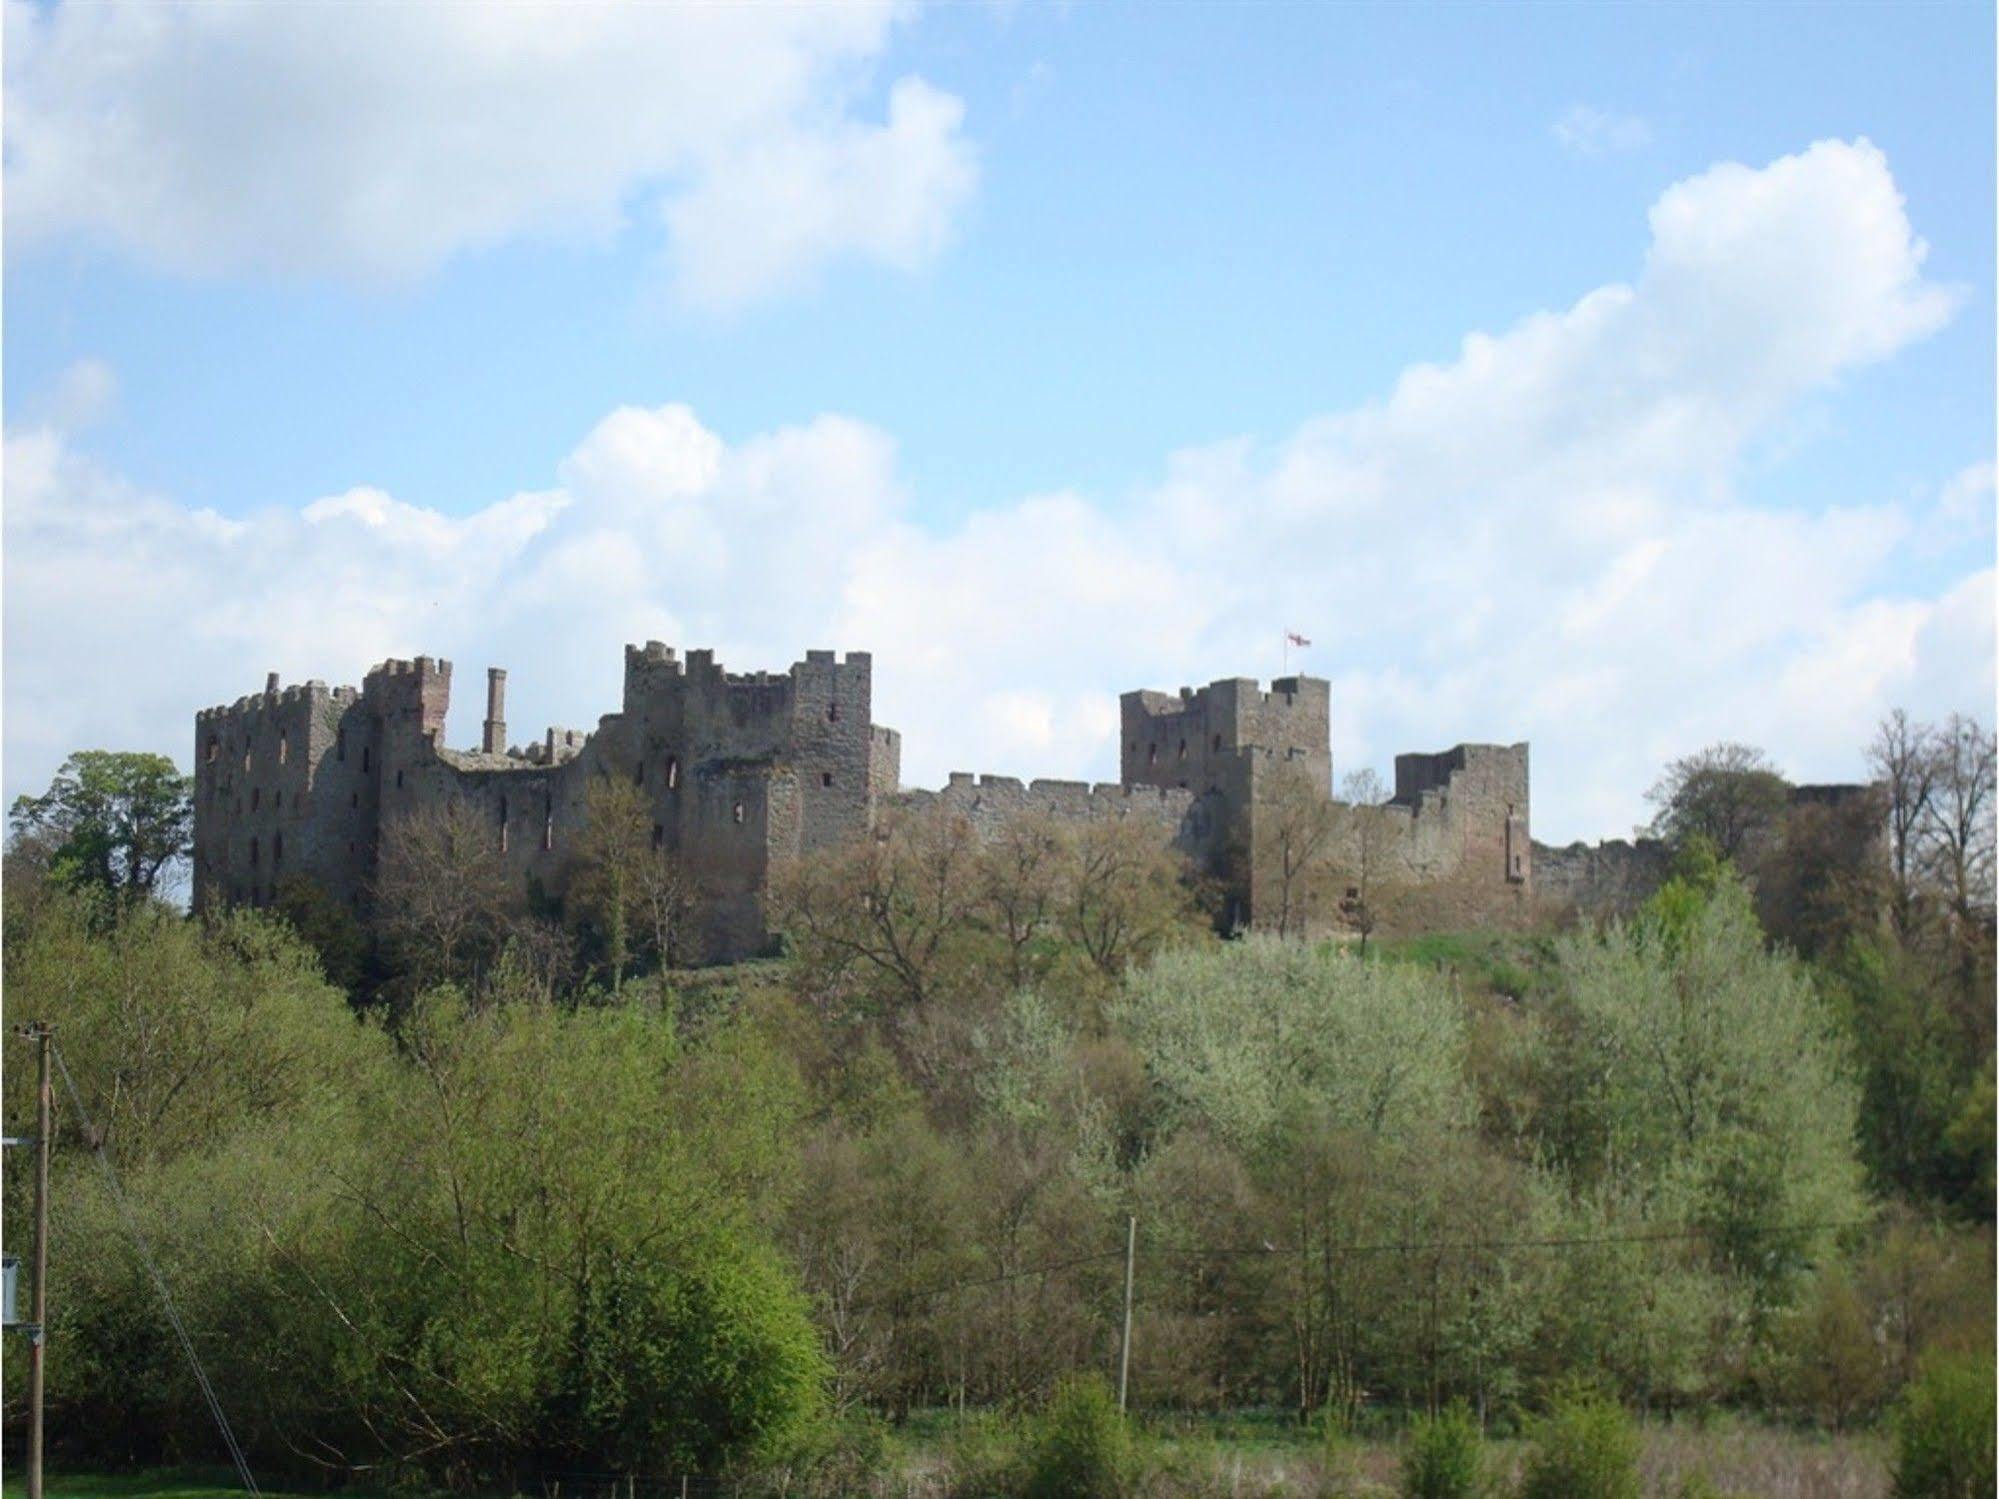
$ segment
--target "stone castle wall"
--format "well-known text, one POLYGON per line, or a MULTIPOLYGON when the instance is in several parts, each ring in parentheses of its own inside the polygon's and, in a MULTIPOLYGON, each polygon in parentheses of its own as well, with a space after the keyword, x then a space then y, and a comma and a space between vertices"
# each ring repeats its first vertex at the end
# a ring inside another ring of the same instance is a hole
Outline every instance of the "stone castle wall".
POLYGON ((902 791, 896 804, 915 811, 939 808, 965 818, 979 835, 989 838, 1014 821, 1031 817, 1075 825, 1114 820, 1137 822, 1152 830, 1161 840, 1199 861, 1207 855, 1212 811, 1192 791, 1164 787, 1040 779, 1025 783, 1013 777, 953 773, 943 789, 902 791))
MULTIPOLYGON (((1122 700, 1121 782, 1109 784, 954 774, 939 791, 900 788, 900 735, 871 721, 871 657, 812 650, 785 672, 726 673, 706 649, 677 653, 655 641, 626 648, 623 706, 588 732, 553 727, 525 747, 506 747, 505 672, 491 671, 480 749, 458 751, 443 744, 452 663, 428 658, 383 663, 356 689, 310 682, 205 711, 197 717, 195 903, 269 904, 281 878, 301 874, 356 911, 367 911, 383 843, 402 819, 443 811, 480 830, 514 882, 560 896, 588 822, 592 786, 619 780, 637 789, 651 815, 653 844, 674 857, 698 887, 701 948, 710 959, 740 958, 767 945, 763 899, 778 865, 867 835, 887 808, 944 808, 987 834, 1021 816, 1075 823, 1120 819, 1142 824, 1231 891, 1231 921, 1256 921, 1261 867, 1269 859, 1253 811, 1284 786, 1330 796, 1329 685, 1323 678, 1229 679, 1175 694, 1128 692, 1122 700)), ((1418 921, 1511 921, 1528 888, 1526 747, 1470 746, 1398 760, 1396 800, 1364 814, 1389 826, 1388 879, 1411 892, 1400 907, 1418 921)))
POLYGON ((1545 913, 1558 917, 1569 914, 1603 917, 1628 917, 1665 881, 1671 861, 1670 848, 1658 839, 1608 840, 1595 844, 1576 842, 1560 848, 1536 843, 1533 852, 1536 901, 1545 913))

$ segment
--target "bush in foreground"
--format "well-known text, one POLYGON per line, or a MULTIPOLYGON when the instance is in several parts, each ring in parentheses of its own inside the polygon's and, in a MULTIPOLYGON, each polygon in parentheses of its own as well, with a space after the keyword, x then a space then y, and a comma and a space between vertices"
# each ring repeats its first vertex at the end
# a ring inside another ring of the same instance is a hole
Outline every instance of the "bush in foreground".
POLYGON ((1461 1400, 1434 1417, 1419 1418, 1412 1428, 1401 1455, 1401 1492, 1405 1499, 1477 1499, 1484 1489, 1484 1456, 1480 1428, 1468 1407, 1461 1400))
POLYGON ((1059 1384, 1046 1409, 1028 1425, 1025 1435, 1025 1469, 1022 1491, 1030 1499, 1111 1499, 1125 1490, 1133 1470, 1133 1450, 1130 1436, 1107 1381, 1095 1374, 1069 1377, 1059 1384))
POLYGON ((1899 1499, 1986 1499, 1995 1490, 1995 1388, 1993 1364, 1989 1352, 1968 1352, 1932 1358, 1909 1387, 1895 1417, 1894 1495, 1899 1499))
POLYGON ((1523 1468, 1518 1499, 1639 1499, 1639 1434, 1626 1412, 1615 1401, 1594 1392, 1571 1390, 1557 1396, 1549 1415, 1535 1425, 1533 1444, 1523 1468))

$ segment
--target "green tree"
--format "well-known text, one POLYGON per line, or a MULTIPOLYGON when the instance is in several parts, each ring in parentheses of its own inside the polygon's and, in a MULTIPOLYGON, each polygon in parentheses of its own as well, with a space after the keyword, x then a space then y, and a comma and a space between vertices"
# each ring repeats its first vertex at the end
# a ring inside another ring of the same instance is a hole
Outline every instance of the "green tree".
POLYGON ((654 823, 652 806, 640 788, 622 780, 600 778, 589 787, 586 820, 571 869, 567 903, 576 919, 587 924, 596 938, 612 994, 617 996, 634 965, 649 959, 665 965, 681 958, 687 917, 693 906, 693 890, 665 842, 663 828, 654 823))
POLYGON ((1417 966, 1367 963, 1330 945, 1312 946, 1256 935, 1217 948, 1172 948, 1130 976, 1113 1016, 1137 1045, 1169 1114, 1202 1121, 1242 1148, 1266 1144, 1303 1106, 1336 1129, 1408 1138, 1469 1127, 1475 1106, 1462 1070, 1467 1042, 1464 1009, 1442 976, 1417 966))
POLYGON ((1696 833, 1706 837, 1725 860, 1740 861, 1776 824, 1788 800, 1788 785, 1760 749, 1725 741, 1671 762, 1646 795, 1656 810, 1652 834, 1678 844, 1696 833))
POLYGON ((1911 950, 1890 938, 1853 941, 1821 971, 1850 1036, 1860 1089, 1859 1144, 1874 1184, 1879 1191, 1975 1210, 1980 1201, 1980 1171, 1990 1172, 1989 1104, 1984 1142, 1968 1139, 1969 1149, 1959 1149, 1951 1132, 1970 1104, 1979 1057, 1975 1041, 1964 1034, 1950 981, 1925 952, 1911 950))
POLYGON ((318 956, 327 980, 357 1000, 368 973, 371 952, 367 933, 356 913, 307 876, 287 873, 276 881, 274 910, 318 956))
POLYGON ((1894 1499, 1985 1499, 1995 1488, 1995 1387, 1993 1362, 1989 1348, 1932 1359, 1909 1389, 1895 1416, 1894 1499))
POLYGON ((1709 897, 1665 925, 1654 915, 1604 932, 1571 934, 1557 948, 1561 994, 1545 1048, 1543 1145, 1580 1190, 1608 1186, 1633 1198, 1647 1216, 1704 1229, 1720 1263, 1774 1293, 1789 1272, 1816 1261, 1836 1227, 1857 1217, 1861 1203, 1853 1143, 1856 1106, 1832 1012, 1799 961, 1766 947, 1741 880, 1723 872, 1709 897))
POLYGON ((192 832, 191 784, 167 757, 145 753, 90 750, 70 755, 43 796, 17 796, 9 815, 15 841, 37 845, 54 877, 88 883, 124 898, 146 896, 172 877, 189 852, 192 832))

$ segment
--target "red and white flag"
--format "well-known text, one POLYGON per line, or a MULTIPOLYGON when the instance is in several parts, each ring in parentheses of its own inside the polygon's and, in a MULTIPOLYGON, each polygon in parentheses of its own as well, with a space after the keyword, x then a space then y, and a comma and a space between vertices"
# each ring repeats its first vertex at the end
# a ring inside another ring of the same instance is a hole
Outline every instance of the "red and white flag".
POLYGON ((1287 632, 1286 638, 1288 643, 1300 647, 1308 647, 1312 644, 1309 639, 1294 632, 1287 632))

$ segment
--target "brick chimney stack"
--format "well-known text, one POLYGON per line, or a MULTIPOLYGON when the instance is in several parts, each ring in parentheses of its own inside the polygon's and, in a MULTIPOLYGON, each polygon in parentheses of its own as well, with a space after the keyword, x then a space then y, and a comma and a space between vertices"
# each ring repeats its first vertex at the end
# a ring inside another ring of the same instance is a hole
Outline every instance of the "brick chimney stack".
POLYGON ((487 706, 482 747, 487 754, 504 754, 506 747, 506 728, 504 714, 504 702, 506 671, 501 668, 489 668, 487 706))

